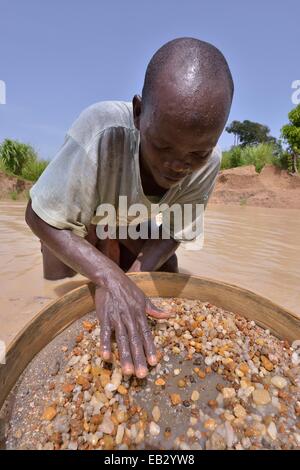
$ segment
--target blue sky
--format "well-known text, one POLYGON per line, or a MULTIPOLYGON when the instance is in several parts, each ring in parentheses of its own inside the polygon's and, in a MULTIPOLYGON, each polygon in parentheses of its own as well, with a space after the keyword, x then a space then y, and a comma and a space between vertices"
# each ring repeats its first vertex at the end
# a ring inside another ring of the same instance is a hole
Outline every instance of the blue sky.
MULTIPOLYGON (((185 36, 195 37, 211 42, 222 50, 232 69, 236 87, 235 97, 230 119, 251 119, 270 126, 273 135, 278 136, 281 127, 287 119, 287 114, 293 106, 291 99, 292 92, 291 85, 294 80, 300 80, 300 56, 299 39, 300 5, 299 0, 272 1, 268 0, 243 1, 239 0, 150 0, 111 0, 47 0, 0 0, 0 80, 5 80, 7 91, 7 105, 0 105, 0 142, 5 138, 15 138, 32 144, 43 158, 52 158, 62 143, 66 131, 83 108, 97 101, 110 99, 131 100, 133 95, 141 92, 146 65, 155 51, 164 43, 176 37, 185 36)), ((224 133, 220 141, 222 148, 226 150, 233 142, 232 136, 224 133)))

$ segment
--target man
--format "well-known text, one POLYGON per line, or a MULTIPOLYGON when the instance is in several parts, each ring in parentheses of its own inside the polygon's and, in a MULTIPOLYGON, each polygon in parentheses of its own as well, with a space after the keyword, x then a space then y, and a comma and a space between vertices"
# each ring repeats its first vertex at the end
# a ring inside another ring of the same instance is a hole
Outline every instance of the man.
POLYGON ((216 145, 227 121, 233 97, 233 80, 227 63, 220 51, 208 43, 191 38, 180 38, 169 42, 158 50, 148 65, 141 97, 135 94, 132 102, 102 102, 87 108, 79 117, 68 132, 64 144, 31 191, 31 197, 26 214, 27 223, 42 242, 45 277, 49 279, 63 278, 79 272, 96 284, 95 300, 97 313, 101 326, 101 355, 106 362, 111 356, 111 334, 115 332, 123 374, 135 374, 141 378, 147 375, 147 361, 151 366, 157 363, 156 350, 145 312, 156 318, 168 318, 169 313, 156 309, 124 272, 164 270, 178 272, 175 251, 184 240, 171 225, 169 239, 132 239, 120 240, 112 251, 111 244, 98 239, 95 228, 101 217, 101 205, 109 203, 117 207, 119 195, 127 196, 128 205, 141 203, 148 207, 153 199, 169 204, 206 204, 214 186, 220 165, 221 155, 216 145))

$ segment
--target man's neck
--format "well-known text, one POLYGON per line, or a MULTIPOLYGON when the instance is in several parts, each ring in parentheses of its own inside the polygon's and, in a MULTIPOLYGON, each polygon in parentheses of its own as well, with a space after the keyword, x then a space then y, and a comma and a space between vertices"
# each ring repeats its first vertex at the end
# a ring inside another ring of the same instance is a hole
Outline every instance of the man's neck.
POLYGON ((140 176, 143 190, 145 195, 156 196, 158 196, 163 197, 167 191, 168 190, 157 185, 150 171, 145 164, 142 157, 141 152, 139 154, 139 158, 140 176))

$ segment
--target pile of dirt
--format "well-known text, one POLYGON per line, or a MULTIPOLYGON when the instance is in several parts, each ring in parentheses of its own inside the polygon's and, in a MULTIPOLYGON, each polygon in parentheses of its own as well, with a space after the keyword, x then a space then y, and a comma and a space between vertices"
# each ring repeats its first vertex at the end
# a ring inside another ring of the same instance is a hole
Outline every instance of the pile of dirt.
POLYGON ((0 171, 0 198, 11 198, 13 195, 19 198, 18 199, 26 196, 26 192, 32 187, 33 183, 30 182, 17 177, 18 176, 12 176, 0 171))
POLYGON ((286 171, 271 165, 266 165, 260 173, 256 172, 255 167, 252 165, 220 171, 215 189, 210 200, 211 204, 244 205, 273 208, 283 208, 300 209, 300 175, 293 176, 286 171))

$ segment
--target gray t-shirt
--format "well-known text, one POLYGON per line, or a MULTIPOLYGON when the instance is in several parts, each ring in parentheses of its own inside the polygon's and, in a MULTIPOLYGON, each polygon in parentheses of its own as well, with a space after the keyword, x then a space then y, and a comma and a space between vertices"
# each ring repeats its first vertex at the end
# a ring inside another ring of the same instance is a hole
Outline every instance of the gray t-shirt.
MULTIPOLYGON (((139 131, 134 127, 132 106, 131 102, 107 101, 94 104, 83 111, 66 134, 64 143, 30 192, 32 207, 38 216, 50 225, 60 229, 68 229, 82 237, 87 236, 88 225, 100 223, 102 216, 101 204, 111 204, 118 210, 119 196, 127 196, 128 206, 142 202, 150 211, 151 202, 144 193, 141 182, 139 163, 139 131)), ((168 205, 189 203, 206 205, 209 197, 213 190, 221 162, 221 150, 216 146, 204 167, 190 175, 167 191, 160 202, 168 205)), ((171 226, 171 236, 181 242, 186 241, 182 237, 182 233, 175 233, 171 226)))

